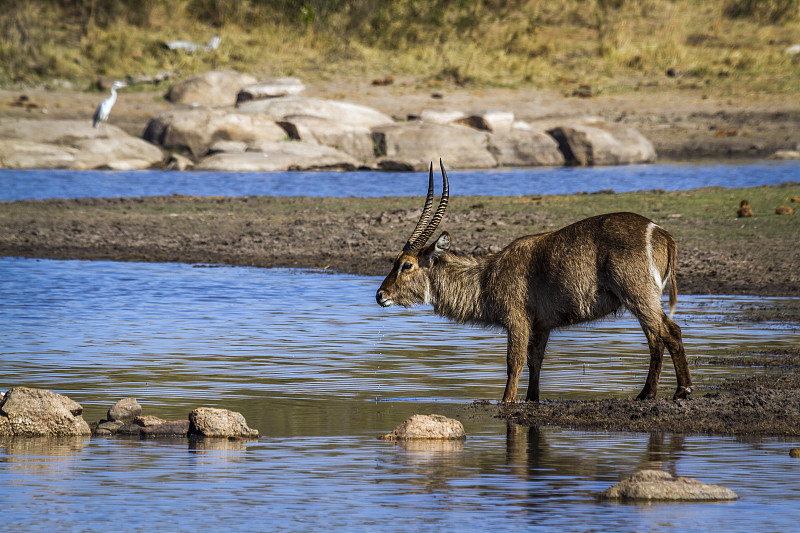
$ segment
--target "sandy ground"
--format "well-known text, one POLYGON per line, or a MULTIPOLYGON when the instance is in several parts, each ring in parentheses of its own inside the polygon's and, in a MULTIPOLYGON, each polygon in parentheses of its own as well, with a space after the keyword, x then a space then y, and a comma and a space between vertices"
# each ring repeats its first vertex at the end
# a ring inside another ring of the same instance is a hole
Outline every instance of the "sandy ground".
MULTIPOLYGON (((400 79, 390 86, 374 86, 364 79, 321 82, 308 87, 306 95, 353 102, 373 107, 395 117, 404 118, 428 109, 472 111, 490 109, 513 111, 517 118, 545 128, 566 117, 598 116, 605 119, 634 126, 652 141, 661 160, 688 160, 702 158, 767 157, 779 150, 795 149, 800 143, 800 102, 781 96, 755 96, 733 98, 704 94, 698 90, 654 92, 647 90, 625 94, 582 98, 572 96, 568 87, 563 91, 528 89, 473 89, 454 86, 420 86, 418 80, 400 79)), ((99 102, 106 97, 106 93, 40 89, 20 90, 0 90, 0 117, 44 117, 56 119, 74 119, 84 117, 88 121, 99 102)), ((167 86, 155 88, 123 90, 114 109, 110 122, 135 135, 141 135, 150 119, 173 106, 163 98, 167 86)))

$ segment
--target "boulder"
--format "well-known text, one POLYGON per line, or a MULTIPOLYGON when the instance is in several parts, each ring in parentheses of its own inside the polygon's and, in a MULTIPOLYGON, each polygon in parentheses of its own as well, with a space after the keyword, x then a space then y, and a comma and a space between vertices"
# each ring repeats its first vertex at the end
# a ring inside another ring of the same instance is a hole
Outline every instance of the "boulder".
POLYGON ((351 171, 359 167, 359 162, 349 155, 333 148, 295 141, 262 142, 251 145, 250 151, 243 153, 220 153, 209 156, 202 160, 195 166, 195 170, 206 170, 244 172, 259 172, 297 170, 336 170, 351 171))
POLYGON ((463 426, 460 421, 436 414, 426 415, 420 415, 418 414, 411 417, 398 426, 391 433, 378 437, 382 440, 438 439, 451 440, 463 440, 467 438, 463 426))
POLYGON ((203 157, 216 141, 240 141, 248 144, 260 141, 280 141, 286 138, 286 133, 268 116, 257 114, 211 108, 170 110, 149 121, 143 136, 146 140, 170 150, 187 151, 196 157, 203 157))
POLYGON ((344 152, 363 162, 371 161, 375 158, 370 128, 360 125, 354 125, 325 118, 308 115, 289 115, 277 123, 286 131, 290 138, 313 144, 325 145, 344 152))
POLYGON ((240 141, 221 140, 213 143, 209 148, 207 154, 211 155, 215 153, 243 153, 247 151, 248 147, 247 143, 240 141))
POLYGON ((166 421, 158 424, 143 426, 139 434, 142 438, 184 438, 188 435, 190 424, 189 420, 166 421))
POLYGON ((599 119, 586 119, 581 121, 556 127, 547 132, 558 142, 567 164, 590 166, 653 163, 656 159, 656 153, 652 143, 633 128, 618 124, 612 124, 599 119))
POLYGON ((446 124, 455 122, 460 120, 466 118, 466 114, 462 111, 454 110, 434 110, 426 109, 421 112, 418 118, 423 121, 441 124, 446 124))
POLYGON ((142 412, 142 408, 138 403, 135 398, 130 397, 124 398, 115 403, 107 412, 107 420, 128 423, 133 422, 136 417, 140 416, 142 412))
POLYGON ((480 111, 474 112, 456 122, 479 130, 497 133, 507 133, 511 131, 514 123, 514 115, 512 112, 495 110, 493 111, 480 111))
POLYGON ((558 166, 563 165, 565 161, 562 153, 559 149, 558 143, 549 135, 542 131, 538 131, 528 128, 515 128, 506 133, 498 133, 489 135, 489 150, 493 155, 500 166, 526 167, 531 166, 558 166))
POLYGON ((259 100, 301 94, 305 89, 304 85, 298 78, 274 78, 246 86, 242 88, 237 95, 236 102, 238 104, 254 100, 259 100))
POLYGON ((0 436, 76 436, 91 435, 91 430, 82 416, 82 406, 65 396, 45 390, 25 387, 15 387, 8 391, 0 404, 0 436))
POLYGON ((335 101, 316 98, 296 96, 289 96, 277 98, 245 102, 237 106, 242 112, 263 114, 275 121, 282 120, 289 115, 309 115, 324 118, 353 126, 362 126, 368 128, 393 122, 391 117, 372 108, 347 102, 335 101))
POLYGON ((800 151, 796 150, 779 150, 770 155, 769 159, 782 160, 795 160, 800 159, 800 151))
POLYGON ((718 485, 709 485, 693 479, 684 477, 676 477, 667 472, 658 470, 642 470, 602 492, 599 497, 603 499, 626 500, 688 501, 708 501, 731 500, 738 498, 737 494, 728 488, 718 485))
POLYGON ((164 156, 159 148, 141 139, 132 136, 112 125, 103 124, 98 128, 93 128, 90 120, 9 120, 0 122, 0 168, 51 168, 85 170, 90 169, 132 170, 149 168, 161 163, 164 156))
POLYGON ((211 71, 178 81, 168 90, 167 99, 172 102, 190 105, 213 106, 231 106, 235 105, 239 91, 244 87, 254 84, 258 81, 253 76, 234 71, 221 70, 223 71, 211 71))
POLYGON ((258 438, 259 435, 258 430, 249 428, 245 419, 240 413, 224 409, 212 408, 196 408, 189 415, 189 434, 197 436, 208 437, 239 438, 258 438))
POLYGON ((431 161, 437 161, 441 157, 447 168, 492 168, 497 166, 497 162, 488 151, 488 134, 464 126, 413 121, 375 127, 372 131, 372 138, 376 153, 379 157, 378 165, 384 169, 421 171, 427 169, 431 161))

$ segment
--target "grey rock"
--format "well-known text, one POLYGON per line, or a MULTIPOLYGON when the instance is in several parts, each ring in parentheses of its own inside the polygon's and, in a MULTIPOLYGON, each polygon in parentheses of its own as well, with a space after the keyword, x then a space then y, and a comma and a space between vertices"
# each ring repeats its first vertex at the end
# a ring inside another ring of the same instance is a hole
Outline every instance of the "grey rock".
POLYGON ((372 127, 393 122, 391 117, 372 108, 347 102, 328 100, 317 98, 293 96, 245 102, 237 106, 242 112, 263 114, 275 121, 279 121, 290 115, 310 115, 354 126, 372 127))
POLYGON ((237 111, 211 108, 191 109, 172 110, 161 114, 149 122, 143 135, 146 140, 170 150, 187 151, 195 157, 203 157, 216 141, 237 141, 249 144, 260 141, 282 141, 287 135, 270 117, 261 114, 243 113, 237 111))
POLYGON ((202 160, 196 165, 195 170, 222 170, 244 172, 259 172, 297 170, 337 170, 350 171, 359 167, 359 162, 349 155, 329 147, 294 141, 287 142, 263 142, 252 144, 248 152, 239 154, 225 153, 214 154, 202 160))
POLYGON ((435 110, 427 109, 420 112, 419 119, 423 121, 440 124, 446 124, 455 122, 466 118, 467 115, 462 111, 456 110, 435 110))
POLYGON ((305 86, 298 78, 275 78, 262 81, 242 88, 237 95, 237 105, 249 101, 280 97, 300 94, 305 90, 305 86))
POLYGON ((209 148, 207 154, 210 155, 216 153, 244 153, 248 147, 247 143, 240 141, 234 141, 226 140, 224 141, 215 141, 209 148))
POLYGON ((190 426, 189 420, 179 420, 177 421, 169 421, 154 425, 149 425, 142 428, 140 434, 142 438, 170 438, 187 437, 190 426))
POLYGON ((50 391, 25 387, 15 387, 8 391, 0 404, 0 435, 7 436, 82 436, 91 434, 90 428, 82 416, 82 406, 67 397, 50 391))
POLYGON ((258 430, 249 428, 245 419, 240 413, 224 409, 212 408, 198 408, 189 413, 189 434, 197 436, 208 437, 241 438, 258 438, 258 430))
POLYGON ((234 71, 222 70, 218 71, 211 71, 178 81, 171 87, 167 95, 168 101, 189 105, 212 106, 232 106, 236 103, 237 95, 242 88, 253 84, 257 81, 253 76, 234 71))
POLYGON ((142 414, 142 408, 138 403, 135 398, 129 397, 121 399, 117 402, 108 410, 107 417, 109 421, 117 421, 127 423, 133 422, 134 418, 142 414))
POLYGON ((506 133, 492 134, 489 138, 489 151, 494 155, 500 166, 550 166, 563 165, 565 161, 562 153, 559 149, 558 144, 552 137, 544 132, 531 129, 516 128, 506 133))
POLYGON ((442 158, 447 168, 492 168, 497 166, 497 162, 488 150, 488 133, 478 131, 464 126, 414 121, 380 126, 373 128, 372 135, 379 166, 384 169, 405 167, 410 170, 426 170, 431 161, 435 162, 442 158))
POLYGON ((656 153, 652 143, 633 128, 619 124, 612 124, 599 119, 585 119, 577 122, 556 127, 547 131, 558 143, 567 163, 584 166, 616 165, 650 163, 656 161, 656 153))
POLYGON ((131 136, 113 125, 103 124, 98 128, 93 128, 90 120, 15 120, 0 121, 0 168, 52 168, 84 170, 89 169, 131 170, 149 168, 161 163, 164 157, 160 149, 141 139, 131 136))
POLYGON ((463 426, 460 421, 436 414, 426 415, 420 415, 418 414, 411 417, 398 426, 390 433, 378 438, 384 440, 440 439, 449 440, 463 440, 467 438, 463 426))
POLYGON ((724 486, 706 484, 691 478, 683 477, 676 477, 667 472, 658 470, 642 470, 602 492, 599 497, 603 499, 635 500, 680 501, 708 501, 731 500, 738 498, 737 494, 724 486))
POLYGON ((348 123, 310 115, 289 115, 277 123, 287 132, 290 138, 313 144, 317 144, 331 147, 349 154, 358 160, 364 162, 374 159, 374 152, 370 128, 362 125, 355 125, 348 123))
POLYGON ((479 130, 497 133, 506 133, 510 132, 514 123, 514 113, 506 111, 489 110, 487 111, 476 111, 457 121, 459 123, 479 130))

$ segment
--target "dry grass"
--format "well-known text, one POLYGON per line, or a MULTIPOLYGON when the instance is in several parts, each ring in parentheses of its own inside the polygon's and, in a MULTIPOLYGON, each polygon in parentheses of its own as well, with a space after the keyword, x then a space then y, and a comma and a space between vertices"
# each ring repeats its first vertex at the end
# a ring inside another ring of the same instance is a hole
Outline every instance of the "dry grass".
POLYGON ((411 74, 423 82, 482 86, 558 88, 567 92, 584 83, 595 93, 674 89, 736 95, 752 93, 795 94, 800 90, 800 62, 783 51, 800 40, 798 0, 728 0, 721 2, 693 0, 485 0, 474 2, 452 0, 380 2, 376 0, 309 1, 301 4, 285 0, 251 1, 216 0, 74 1, 37 0, 16 3, 0 14, 0 84, 35 84, 65 78, 86 87, 99 76, 152 75, 166 69, 186 75, 214 68, 232 68, 265 77, 295 75, 311 82, 320 79, 411 74), (215 52, 190 55, 165 50, 161 43, 179 38, 203 43, 214 34, 222 36, 221 47, 215 52))

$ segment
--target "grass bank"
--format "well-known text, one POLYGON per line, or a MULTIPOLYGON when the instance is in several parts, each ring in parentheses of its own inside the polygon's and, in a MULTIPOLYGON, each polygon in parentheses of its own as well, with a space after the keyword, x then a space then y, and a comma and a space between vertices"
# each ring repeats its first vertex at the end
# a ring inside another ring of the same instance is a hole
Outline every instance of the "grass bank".
POLYGON ((797 94, 800 90, 800 57, 783 53, 800 35, 800 0, 725 0, 718 2, 695 0, 482 0, 475 2, 456 0, 413 1, 346 0, 291 2, 287 0, 117 0, 33 0, 4 6, 0 13, 0 84, 26 85, 65 79, 85 88, 99 77, 152 76, 165 69, 187 75, 215 68, 231 68, 263 76, 298 76, 308 81, 353 77, 411 76, 422 85, 455 84, 464 86, 557 88, 567 94, 612 94, 637 90, 667 90, 698 91, 715 96, 754 94, 797 94), (202 44, 215 34, 221 37, 220 47, 212 52, 178 53, 165 49, 162 43, 181 38, 202 44))

